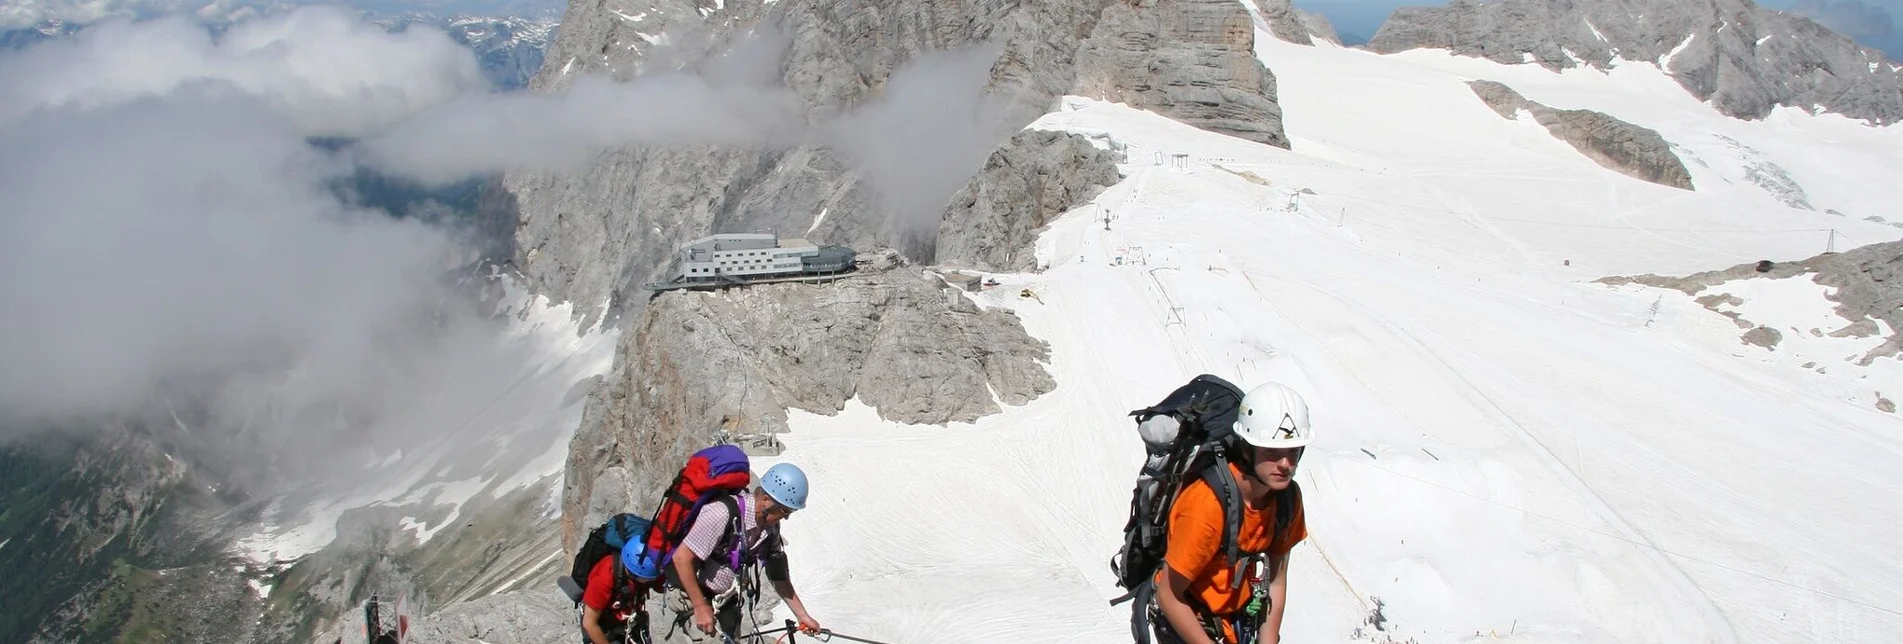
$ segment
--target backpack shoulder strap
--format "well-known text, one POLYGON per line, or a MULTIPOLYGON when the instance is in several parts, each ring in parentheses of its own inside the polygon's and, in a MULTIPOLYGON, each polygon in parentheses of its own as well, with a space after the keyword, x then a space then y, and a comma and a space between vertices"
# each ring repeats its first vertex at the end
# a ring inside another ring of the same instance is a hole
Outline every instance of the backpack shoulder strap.
POLYGON ((1293 522, 1295 513, 1302 503, 1302 495, 1298 484, 1291 480, 1289 487, 1279 492, 1276 496, 1271 537, 1271 552, 1280 550, 1283 546, 1282 541, 1287 529, 1293 522))
MULTIPOLYGON (((1218 447, 1216 457, 1202 472, 1202 478, 1211 488, 1223 510, 1222 551, 1226 561, 1232 565, 1240 560, 1240 549, 1238 543, 1238 534, 1241 522, 1242 499, 1239 487, 1230 471, 1226 454, 1218 447)), ((1240 587, 1240 576, 1232 580, 1233 589, 1240 587)))
POLYGON ((1266 568, 1264 576, 1264 582, 1272 580, 1279 574, 1286 554, 1279 554, 1286 546, 1282 542, 1288 526, 1292 524, 1295 512, 1302 502, 1301 492, 1298 484, 1292 480, 1289 487, 1277 493, 1269 549, 1265 559, 1266 568))
MULTIPOLYGON (((741 554, 746 545, 744 541, 744 524, 738 494, 729 492, 721 494, 713 499, 725 507, 728 514, 728 524, 719 541, 728 553, 730 559, 729 566, 737 572, 740 570, 741 554)), ((716 552, 722 549, 717 547, 716 552)))

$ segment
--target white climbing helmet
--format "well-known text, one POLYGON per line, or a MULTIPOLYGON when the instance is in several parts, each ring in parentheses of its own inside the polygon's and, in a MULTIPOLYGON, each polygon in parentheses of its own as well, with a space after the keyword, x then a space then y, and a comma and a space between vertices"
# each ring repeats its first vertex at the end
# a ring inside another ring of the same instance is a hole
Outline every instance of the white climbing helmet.
POLYGON ((1236 421, 1233 426, 1235 434, 1251 445, 1266 448, 1294 448, 1307 446, 1313 439, 1308 408, 1301 396, 1292 389, 1279 383, 1267 383, 1250 390, 1241 400, 1236 421))

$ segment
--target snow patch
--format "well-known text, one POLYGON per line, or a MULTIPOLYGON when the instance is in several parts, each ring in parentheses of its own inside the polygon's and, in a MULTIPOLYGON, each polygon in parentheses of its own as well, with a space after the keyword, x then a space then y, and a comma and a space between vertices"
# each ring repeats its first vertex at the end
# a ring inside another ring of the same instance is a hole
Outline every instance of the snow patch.
POLYGON ((816 216, 806 234, 812 234, 824 220, 830 208, 823 208, 816 216))
POLYGON ((645 12, 639 13, 631 16, 618 10, 611 9, 609 11, 621 19, 631 23, 637 24, 643 21, 649 15, 645 12))
POLYGON ((399 520, 399 527, 413 531, 419 544, 426 543, 442 529, 455 523, 464 505, 476 495, 486 489, 490 479, 476 478, 463 481, 432 484, 414 491, 391 505, 403 505, 409 503, 423 503, 426 509, 433 509, 446 503, 453 507, 446 516, 433 527, 413 517, 405 517, 399 520))
MULTIPOLYGON (((255 532, 237 540, 234 546, 235 553, 261 566, 297 561, 322 549, 335 539, 337 521, 346 510, 374 503, 375 498, 359 498, 348 501, 325 504, 307 511, 299 516, 289 517, 295 522, 283 527, 276 519, 269 519, 255 532)), ((266 509, 267 516, 277 514, 278 501, 273 501, 266 509)))
POLYGON ((1687 35, 1679 44, 1657 61, 1657 65, 1661 70, 1670 71, 1672 61, 1694 42, 1696 33, 1692 33, 1687 35))
MULTIPOLYGON (((500 339, 526 355, 507 387, 483 409, 473 410, 429 444, 401 454, 401 463, 410 464, 387 474, 371 472, 357 480, 339 482, 339 489, 312 491, 320 499, 297 508, 284 507, 285 499, 272 500, 264 511, 262 524, 256 532, 238 540, 233 551, 259 565, 296 561, 323 548, 335 539, 337 519, 347 510, 375 505, 397 506, 428 502, 433 512, 445 512, 440 506, 449 505, 444 519, 431 525, 410 517, 401 524, 425 542, 456 521, 464 505, 481 493, 495 499, 542 482, 563 471, 569 439, 580 420, 586 397, 573 395, 577 385, 610 369, 619 332, 599 318, 586 330, 577 326, 574 304, 556 304, 505 278, 498 308, 509 320, 500 339)), ((443 422, 435 417, 415 422, 443 422)))
POLYGON ((1610 40, 1602 34, 1590 20, 1585 23, 1595 38, 1603 42, 1610 43, 1610 40))

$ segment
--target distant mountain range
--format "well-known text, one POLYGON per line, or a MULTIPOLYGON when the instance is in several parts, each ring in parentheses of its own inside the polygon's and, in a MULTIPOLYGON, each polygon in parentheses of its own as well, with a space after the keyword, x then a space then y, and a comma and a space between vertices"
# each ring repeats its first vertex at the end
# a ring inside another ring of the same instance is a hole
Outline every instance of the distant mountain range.
POLYGON ((485 76, 501 90, 522 89, 541 66, 545 50, 554 39, 559 20, 554 16, 532 17, 418 13, 396 14, 366 14, 367 18, 392 30, 412 28, 422 26, 442 29, 458 42, 474 50, 478 57, 485 76))
MULTIPOLYGON (((499 90, 521 89, 541 65, 544 51, 554 38, 560 15, 545 9, 522 14, 496 13, 477 14, 452 11, 391 11, 364 9, 365 18, 394 31, 422 26, 440 29, 475 52, 485 75, 499 90)), ((90 23, 54 18, 46 18, 24 27, 0 27, 0 51, 20 48, 42 41, 76 35, 90 23)), ((218 30, 253 13, 230 12, 205 19, 209 25, 218 30)))

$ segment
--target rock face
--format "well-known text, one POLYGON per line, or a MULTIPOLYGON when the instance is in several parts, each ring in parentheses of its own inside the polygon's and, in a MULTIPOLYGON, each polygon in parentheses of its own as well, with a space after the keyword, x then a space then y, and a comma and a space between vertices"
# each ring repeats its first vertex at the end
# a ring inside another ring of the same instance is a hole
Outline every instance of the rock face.
POLYGON ((1780 105, 1809 110, 1817 108, 1882 125, 1903 120, 1903 70, 1880 54, 1803 17, 1761 8, 1748 0, 1630 0, 1619 2, 1578 2, 1571 0, 1455 0, 1445 7, 1396 9, 1367 46, 1383 54, 1418 48, 1436 48, 1510 64, 1534 62, 1555 70, 1584 65, 1605 69, 1615 57, 1630 61, 1656 61, 1693 95, 1736 118, 1759 119, 1780 105))
POLYGON ((1275 96, 1275 79, 1254 55, 1254 25, 1245 7, 1232 0, 1137 0, 1106 7, 1096 29, 1077 51, 1077 93, 1154 111, 1200 128, 1288 149, 1275 96))
POLYGON ((0 614, 0 641, 38 643, 129 640, 186 641, 214 644, 254 641, 262 603, 244 583, 260 573, 245 566, 234 566, 222 550, 234 500, 216 491, 218 477, 168 453, 170 435, 154 413, 152 418, 128 417, 32 436, 0 445, 0 562, 0 603, 10 609, 0 614))
POLYGON ((1122 178, 1115 165, 1123 160, 1117 153, 1097 148, 1086 137, 1064 132, 1025 130, 992 154, 978 175, 953 196, 939 227, 937 253, 937 263, 1000 272, 1027 271, 1036 268, 1032 242, 1048 221, 1086 201, 1122 178))
POLYGON ((516 221, 514 261, 538 291, 591 312, 607 301, 613 314, 640 305, 639 284, 659 277, 675 246, 708 233, 773 229, 819 242, 865 248, 894 247, 916 261, 935 262, 939 220, 947 202, 986 161, 993 149, 1050 108, 1056 97, 1067 93, 1112 96, 1206 128, 1287 147, 1271 76, 1252 55, 1253 31, 1245 8, 1229 0, 1093 0, 932 2, 925 0, 620 0, 572 3, 532 89, 555 92, 586 72, 630 79, 649 69, 686 67, 720 72, 734 82, 782 88, 794 95, 805 120, 816 125, 887 98, 894 72, 937 51, 981 51, 973 101, 962 135, 927 145, 925 125, 876 134, 892 150, 872 155, 821 145, 776 148, 723 146, 692 149, 631 148, 606 151, 584 169, 561 173, 511 173, 484 196, 484 220, 516 221), (745 33, 765 34, 724 61, 760 59, 765 63, 728 64, 708 59, 745 33))
MULTIPOLYGON (((570 644, 581 640, 577 610, 564 594, 550 586, 493 595, 456 605, 414 621, 405 642, 409 644, 570 644)), ((691 642, 684 629, 671 628, 672 612, 658 596, 651 596, 648 606, 651 621, 650 632, 656 644, 686 644, 691 642)), ((771 624, 771 609, 780 603, 772 590, 762 590, 751 623, 771 624)))
POLYGON ((1491 81, 1473 81, 1468 84, 1480 98, 1504 118, 1515 119, 1520 110, 1527 110, 1550 132, 1602 166, 1642 180, 1687 190, 1694 189, 1689 173, 1666 140, 1654 130, 1629 123, 1599 112, 1584 110, 1560 110, 1528 100, 1506 85, 1491 81))
POLYGON ((579 640, 580 632, 572 602, 554 588, 538 587, 531 589, 495 595, 457 605, 415 621, 406 641, 416 644, 476 644, 480 642, 500 643, 505 642, 564 644, 579 640))
POLYGON ((1267 24, 1271 33, 1281 40, 1295 44, 1312 45, 1317 38, 1340 46, 1341 41, 1332 25, 1324 16, 1295 8, 1290 0, 1250 0, 1256 7, 1259 15, 1267 24))
POLYGON ((659 491, 693 450, 712 444, 718 434, 730 437, 785 432, 788 407, 831 416, 855 396, 890 421, 933 424, 970 421, 1001 410, 998 403, 1021 405, 1056 386, 1044 368, 1049 346, 1029 336, 1010 311, 980 309, 916 268, 900 267, 825 284, 771 284, 709 292, 671 291, 654 298, 636 326, 622 336, 618 365, 595 391, 571 446, 563 504, 564 544, 571 552, 582 535, 611 512, 656 507, 659 491))

